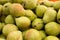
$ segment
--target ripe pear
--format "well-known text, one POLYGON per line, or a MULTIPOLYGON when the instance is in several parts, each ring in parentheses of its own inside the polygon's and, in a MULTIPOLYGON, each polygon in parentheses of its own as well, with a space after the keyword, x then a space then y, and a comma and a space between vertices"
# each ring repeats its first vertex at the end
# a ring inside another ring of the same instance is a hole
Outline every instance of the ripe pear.
POLYGON ((44 25, 43 22, 43 20, 39 18, 36 18, 32 23, 32 27, 38 30, 42 29, 44 25))
POLYGON ((48 36, 43 40, 58 40, 60 39, 55 36, 48 36))
POLYGON ((14 19, 12 15, 8 15, 5 19, 5 23, 8 24, 13 24, 14 23, 14 19))
POLYGON ((37 6, 35 11, 37 16, 39 17, 43 17, 44 14, 47 9, 47 7, 43 5, 39 5, 37 6))
POLYGON ((24 40, 41 40, 41 38, 39 33, 40 32, 35 29, 30 29, 28 30, 27 30, 24 36, 24 40))
POLYGON ((36 18, 38 17, 35 15, 35 13, 31 10, 25 10, 25 16, 27 17, 32 21, 36 18))
POLYGON ((9 33, 7 37, 7 40, 23 40, 22 33, 21 31, 14 31, 10 33, 9 33))
POLYGON ((6 24, 3 28, 2 32, 6 37, 10 32, 17 31, 18 30, 17 26, 16 26, 13 24, 6 24))
POLYGON ((57 20, 59 24, 60 22, 60 8, 57 15, 57 20))
POLYGON ((37 5, 38 0, 24 0, 23 3, 25 8, 28 9, 34 9, 37 5))
POLYGON ((18 17, 23 16, 25 15, 25 11, 22 5, 18 3, 13 3, 13 4, 9 6, 9 8, 10 14, 14 16, 14 17, 18 17))
POLYGON ((20 17, 15 19, 16 23, 16 24, 19 28, 21 30, 25 30, 30 28, 30 26, 31 22, 29 18, 22 16, 24 17, 20 17))
POLYGON ((9 7, 12 3, 8 2, 9 3, 5 3, 3 6, 3 13, 2 11, 3 15, 7 15, 6 16, 10 14, 9 7))
POLYGON ((56 1, 53 6, 56 10, 59 10, 60 8, 60 1, 56 1))
POLYGON ((58 24, 55 22, 49 22, 51 23, 47 23, 45 26, 45 31, 48 35, 57 36, 59 33, 59 24, 58 24))
POLYGON ((45 13, 43 17, 44 24, 45 23, 47 23, 55 21, 57 13, 54 9, 48 9, 45 13))

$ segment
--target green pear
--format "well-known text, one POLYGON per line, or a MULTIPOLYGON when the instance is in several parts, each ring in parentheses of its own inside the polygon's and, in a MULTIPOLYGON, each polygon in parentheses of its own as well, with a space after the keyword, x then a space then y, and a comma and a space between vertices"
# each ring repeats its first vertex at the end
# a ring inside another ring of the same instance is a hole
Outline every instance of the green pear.
POLYGON ((24 0, 23 3, 25 8, 30 9, 34 9, 37 5, 38 0, 24 0))
POLYGON ((39 17, 43 17, 44 14, 47 9, 47 7, 43 5, 39 5, 37 6, 35 11, 37 16, 39 17))
POLYGON ((12 15, 8 15, 5 19, 5 23, 8 24, 13 24, 14 23, 14 19, 12 15))
POLYGON ((60 39, 55 36, 48 36, 43 40, 58 40, 60 39))
POLYGON ((7 15, 10 14, 9 7, 12 3, 8 2, 9 3, 5 3, 3 6, 3 13, 2 11, 3 15, 7 15))
POLYGON ((39 33, 40 32, 35 29, 30 29, 28 30, 27 30, 24 36, 24 40, 41 40, 41 38, 39 33))
POLYGON ((14 16, 14 17, 18 17, 23 16, 25 15, 25 11, 22 5, 18 3, 13 3, 13 4, 9 6, 9 8, 10 14, 14 16))
POLYGON ((21 30, 25 30, 30 28, 30 26, 31 22, 29 18, 25 17, 20 17, 15 19, 16 23, 16 24, 19 28, 21 30))
POLYGON ((37 19, 37 17, 32 10, 25 10, 25 16, 28 17, 32 22, 36 17, 37 19))
POLYGON ((49 23, 50 22, 55 21, 57 13, 54 9, 48 9, 45 13, 43 17, 44 24, 45 23, 49 23))
POLYGON ((32 27, 38 30, 42 29, 44 25, 43 22, 43 20, 39 18, 36 18, 32 23, 32 27))
POLYGON ((57 20, 59 24, 60 22, 60 8, 57 15, 57 20))
POLYGON ((16 27, 14 24, 6 24, 3 28, 2 32, 6 37, 10 32, 14 31, 18 31, 17 25, 16 27))
POLYGON ((47 23, 45 26, 45 31, 48 35, 57 36, 59 33, 59 24, 58 24, 55 22, 49 22, 51 23, 47 23))
POLYGON ((42 37, 42 40, 46 37, 45 31, 44 30, 40 30, 39 32, 41 37, 42 37))
POLYGON ((60 1, 56 1, 53 6, 56 10, 59 10, 60 8, 60 1))
POLYGON ((21 31, 14 31, 10 33, 9 33, 7 37, 7 40, 23 40, 22 33, 21 31))

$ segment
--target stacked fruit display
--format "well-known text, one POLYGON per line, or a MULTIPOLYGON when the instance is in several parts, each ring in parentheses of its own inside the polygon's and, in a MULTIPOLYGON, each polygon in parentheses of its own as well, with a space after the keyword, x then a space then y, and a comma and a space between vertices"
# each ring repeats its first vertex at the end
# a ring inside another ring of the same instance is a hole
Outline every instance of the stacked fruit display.
POLYGON ((43 1, 40 3, 38 3, 38 0, 0 0, 0 40, 60 40, 60 1, 52 2, 54 1, 50 1, 46 0, 48 1, 43 1))

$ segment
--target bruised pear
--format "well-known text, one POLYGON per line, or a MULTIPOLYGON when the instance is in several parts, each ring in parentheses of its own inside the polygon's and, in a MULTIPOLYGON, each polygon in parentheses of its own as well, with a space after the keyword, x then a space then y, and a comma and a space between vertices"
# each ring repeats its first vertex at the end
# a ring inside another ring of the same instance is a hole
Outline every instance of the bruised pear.
POLYGON ((47 23, 55 21, 55 20, 57 13, 54 9, 48 9, 45 13, 43 17, 44 24, 45 23, 47 23))
POLYGON ((21 31, 14 31, 10 33, 9 33, 7 37, 7 40, 23 40, 22 33, 21 31))
POLYGON ((49 22, 51 23, 47 23, 45 26, 45 31, 48 35, 57 36, 59 33, 59 24, 58 24, 55 22, 49 22))
POLYGON ((3 28, 2 32, 6 37, 10 32, 14 31, 17 31, 18 30, 17 26, 16 26, 13 24, 6 24, 3 28))
POLYGON ((3 15, 7 15, 6 16, 10 14, 9 7, 12 3, 8 2, 9 3, 5 3, 3 6, 3 13, 2 11, 3 15))
POLYGON ((8 15, 5 19, 5 23, 8 24, 13 24, 14 23, 14 19, 12 15, 8 15))
POLYGON ((36 17, 37 19, 37 17, 32 10, 25 10, 25 16, 28 17, 32 22, 36 17))
POLYGON ((38 0, 24 0, 23 3, 25 8, 28 9, 34 9, 37 5, 38 0))
POLYGON ((13 3, 13 4, 9 6, 9 8, 10 14, 14 16, 14 17, 18 17, 23 16, 25 15, 25 11, 22 5, 18 3, 13 3))
POLYGON ((56 10, 59 10, 60 8, 60 1, 56 1, 53 6, 56 10))
POLYGON ((30 28, 30 26, 31 22, 29 18, 25 17, 20 17, 15 19, 16 23, 16 24, 19 28, 21 30, 25 30, 29 28, 30 28))
POLYGON ((39 17, 43 17, 44 14, 47 9, 47 7, 43 5, 39 5, 37 6, 35 11, 37 16, 39 17))
POLYGON ((60 22, 60 8, 57 15, 57 20, 59 24, 60 22))
POLYGON ((44 25, 43 22, 43 20, 42 19, 36 18, 32 23, 32 27, 38 30, 42 29, 44 25))
POLYGON ((35 29, 30 29, 28 30, 27 30, 24 36, 24 40, 41 40, 41 38, 39 33, 40 32, 35 29))
POLYGON ((55 36, 48 36, 43 40, 58 40, 60 39, 55 36))

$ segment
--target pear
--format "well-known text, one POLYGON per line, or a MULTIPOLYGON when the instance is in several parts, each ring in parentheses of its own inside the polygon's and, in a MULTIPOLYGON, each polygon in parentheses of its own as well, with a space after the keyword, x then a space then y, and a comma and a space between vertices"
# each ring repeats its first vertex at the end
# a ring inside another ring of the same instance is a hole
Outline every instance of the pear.
POLYGON ((31 22, 29 18, 22 16, 24 17, 20 17, 15 19, 16 23, 16 24, 20 30, 25 30, 30 28, 30 26, 31 22))
POLYGON ((39 5, 37 6, 35 11, 37 16, 39 17, 43 17, 44 14, 47 9, 47 7, 43 5, 39 5))
POLYGON ((10 33, 9 33, 7 37, 7 40, 23 40, 22 33, 21 31, 14 31, 10 33))
POLYGON ((41 30, 43 28, 44 24, 43 25, 43 20, 39 18, 36 18, 32 23, 32 27, 38 30, 41 30))
POLYGON ((59 24, 58 24, 55 22, 49 22, 51 23, 47 23, 45 26, 45 31, 48 35, 57 36, 59 33, 59 24))
POLYGON ((35 13, 31 10, 25 10, 25 16, 27 17, 32 21, 36 18, 38 17, 35 15, 35 13))
POLYGON ((25 11, 22 5, 18 3, 13 3, 13 4, 9 6, 9 8, 10 14, 14 16, 14 17, 18 17, 23 16, 25 15, 25 11))
POLYGON ((37 5, 38 0, 24 0, 23 3, 25 8, 28 9, 34 9, 37 5))
POLYGON ((5 23, 8 24, 14 24, 14 19, 12 15, 8 15, 5 19, 5 23))
POLYGON ((10 32, 14 31, 18 31, 17 25, 16 27, 14 24, 6 24, 3 28, 2 32, 6 37, 10 32))
POLYGON ((39 33, 40 32, 35 29, 30 29, 28 30, 27 30, 24 36, 24 40, 41 40, 41 38, 39 33))
POLYGON ((55 21, 57 13, 54 9, 48 9, 45 13, 43 17, 44 24, 45 23, 47 23, 55 21))

